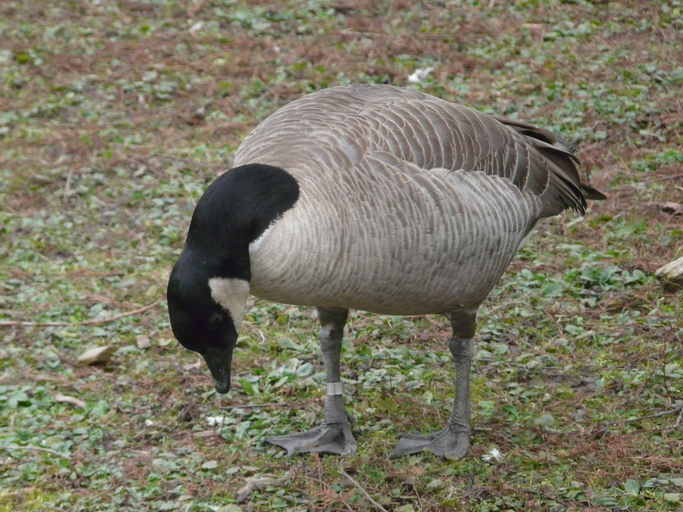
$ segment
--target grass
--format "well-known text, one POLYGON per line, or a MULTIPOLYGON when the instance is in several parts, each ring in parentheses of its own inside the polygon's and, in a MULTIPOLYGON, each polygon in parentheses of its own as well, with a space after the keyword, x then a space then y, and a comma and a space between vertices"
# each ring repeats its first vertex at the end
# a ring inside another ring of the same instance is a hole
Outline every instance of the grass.
POLYGON ((104 510, 261 511, 271 510, 320 511, 375 509, 346 473, 388 511, 626 510, 679 511, 683 503, 681 415, 683 379, 681 292, 663 288, 652 274, 683 251, 682 220, 659 209, 667 201, 681 202, 683 168, 682 69, 680 59, 683 2, 519 0, 515 2, 297 1, 180 0, 22 2, 6 0, 0 6, 0 321, 67 322, 71 325, 0 327, 0 511, 104 510), (301 456, 290 459, 262 441, 267 435, 308 427, 320 416, 323 380, 311 310, 256 301, 245 320, 234 365, 233 390, 228 397, 215 396, 205 367, 172 339, 163 298, 166 276, 180 250, 194 202, 215 175, 230 165, 231 154, 248 131, 280 105, 317 88, 354 82, 407 84, 408 76, 425 66, 435 69, 412 87, 491 112, 532 121, 579 142, 578 153, 595 186, 609 195, 608 201, 594 204, 584 219, 566 215, 542 224, 481 310, 473 387, 474 444, 469 457, 455 463, 424 455, 389 461, 387 455, 402 430, 439 428, 447 417, 452 394, 447 322, 440 317, 386 317, 353 312, 342 361, 360 448, 353 457, 301 456), (117 346, 113 359, 99 366, 77 366, 76 359, 88 346, 117 346), (237 493, 249 478, 266 475, 285 480, 257 489, 238 505, 237 493), (109 323, 105 319, 156 302, 153 308, 109 323), (486 456, 495 448, 502 453, 500 460, 486 456))

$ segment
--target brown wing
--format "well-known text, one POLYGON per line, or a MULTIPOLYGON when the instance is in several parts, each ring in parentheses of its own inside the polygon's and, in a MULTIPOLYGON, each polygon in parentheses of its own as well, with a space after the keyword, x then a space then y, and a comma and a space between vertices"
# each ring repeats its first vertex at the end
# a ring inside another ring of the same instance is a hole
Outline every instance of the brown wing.
POLYGON ((441 168, 454 170, 479 171, 509 179, 522 191, 529 191, 541 198, 543 205, 542 216, 554 215, 569 207, 583 213, 592 189, 581 183, 577 169, 578 161, 551 132, 524 123, 498 118, 412 90, 386 86, 357 85, 327 89, 301 98, 278 110, 263 122, 247 137, 237 153, 235 163, 263 162, 314 174, 336 173, 353 167, 367 152, 384 151, 424 169, 441 168))

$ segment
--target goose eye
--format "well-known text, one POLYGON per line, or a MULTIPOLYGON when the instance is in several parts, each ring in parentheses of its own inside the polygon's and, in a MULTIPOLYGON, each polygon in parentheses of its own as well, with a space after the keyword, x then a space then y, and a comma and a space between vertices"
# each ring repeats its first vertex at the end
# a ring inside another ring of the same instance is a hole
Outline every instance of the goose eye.
POLYGON ((218 327, 222 322, 224 319, 224 313, 215 312, 210 315, 209 320, 209 327, 214 328, 218 327))

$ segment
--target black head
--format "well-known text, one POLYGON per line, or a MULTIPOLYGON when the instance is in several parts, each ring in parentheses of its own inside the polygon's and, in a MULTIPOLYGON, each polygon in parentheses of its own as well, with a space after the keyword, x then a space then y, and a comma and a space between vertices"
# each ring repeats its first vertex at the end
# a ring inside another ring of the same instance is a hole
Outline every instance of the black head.
POLYGON ((210 266, 196 257, 191 250, 186 249, 181 256, 174 267, 168 283, 167 294, 170 322, 174 335, 183 346, 202 355, 214 378, 217 392, 226 393, 230 388, 230 370, 233 350, 237 337, 237 330, 230 313, 212 297, 209 281, 213 273, 210 266))
POLYGON ((217 392, 228 392, 230 385, 230 366, 238 328, 248 295, 251 275, 249 252, 249 244, 253 241, 282 214, 296 203, 299 195, 299 187, 295 179, 283 169, 261 164, 249 164, 232 169, 214 180, 199 200, 193 214, 184 250, 174 267, 169 280, 167 293, 170 319, 174 334, 183 346, 199 353, 204 357, 215 380, 217 392))

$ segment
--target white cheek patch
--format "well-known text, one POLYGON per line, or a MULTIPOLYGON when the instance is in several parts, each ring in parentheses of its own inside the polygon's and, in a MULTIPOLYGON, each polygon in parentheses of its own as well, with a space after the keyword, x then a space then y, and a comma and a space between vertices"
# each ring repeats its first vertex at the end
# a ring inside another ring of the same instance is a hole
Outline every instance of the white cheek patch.
POLYGON ((209 286, 213 300, 224 308, 230 315, 233 321, 236 331, 238 331, 245 311, 246 304, 250 289, 249 282, 245 280, 236 278, 226 278, 214 277, 209 280, 209 286))
POLYGON ((249 244, 249 248, 250 254, 257 252, 260 247, 267 236, 274 226, 278 219, 275 219, 258 237, 249 244))

